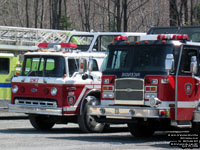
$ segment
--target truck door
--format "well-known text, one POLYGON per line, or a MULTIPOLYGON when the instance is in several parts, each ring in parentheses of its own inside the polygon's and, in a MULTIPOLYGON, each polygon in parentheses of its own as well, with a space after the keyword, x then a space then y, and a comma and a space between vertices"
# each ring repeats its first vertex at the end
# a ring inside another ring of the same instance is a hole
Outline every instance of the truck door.
POLYGON ((195 107, 197 102, 198 104, 200 92, 199 87, 199 81, 195 80, 197 79, 192 78, 192 73, 191 75, 190 68, 191 58, 192 56, 196 56, 198 60, 198 64, 199 62, 199 58, 198 53, 199 49, 195 47, 184 46, 182 52, 180 64, 179 71, 178 75, 176 79, 177 83, 176 84, 176 97, 175 120, 192 120, 193 114, 195 107))
POLYGON ((77 107, 80 103, 80 102, 83 97, 86 92, 87 94, 87 90, 90 88, 93 89, 92 80, 88 78, 87 74, 85 72, 87 69, 87 65, 86 67, 87 62, 85 58, 84 61, 85 61, 84 64, 86 65, 79 64, 79 59, 77 58, 69 58, 68 61, 68 73, 70 78, 70 82, 72 82, 67 85, 68 86, 67 89, 68 89, 67 104, 64 105, 73 106, 77 107), (79 73, 79 65, 83 67, 83 72, 81 73, 79 73))
POLYGON ((13 64, 13 59, 14 55, 13 57, 11 56, 7 56, 2 54, 1 56, 0 54, 0 101, 1 99, 0 103, 0 107, 5 107, 7 100, 10 100, 11 98, 11 79, 13 76, 13 69, 12 71, 13 67, 12 68, 13 64))

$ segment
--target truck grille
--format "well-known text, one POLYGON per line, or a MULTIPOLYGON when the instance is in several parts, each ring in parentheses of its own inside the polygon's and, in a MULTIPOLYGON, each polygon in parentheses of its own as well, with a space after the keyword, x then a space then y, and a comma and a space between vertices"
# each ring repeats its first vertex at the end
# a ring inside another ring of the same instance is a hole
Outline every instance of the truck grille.
POLYGON ((115 85, 115 103, 118 104, 144 104, 144 81, 143 79, 139 79, 133 78, 135 79, 126 78, 124 79, 117 79, 115 85))
POLYGON ((33 100, 19 99, 15 99, 15 104, 22 105, 32 106, 39 107, 57 107, 57 105, 56 101, 52 101, 51 99, 51 101, 45 100, 46 101, 42 100, 43 101, 39 100, 33 100))

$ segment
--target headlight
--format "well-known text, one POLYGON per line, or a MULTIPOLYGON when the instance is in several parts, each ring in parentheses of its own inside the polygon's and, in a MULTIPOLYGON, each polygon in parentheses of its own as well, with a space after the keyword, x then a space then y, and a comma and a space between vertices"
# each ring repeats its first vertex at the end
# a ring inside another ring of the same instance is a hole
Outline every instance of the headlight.
POLYGON ((13 94, 14 93, 17 93, 18 90, 18 86, 16 85, 14 85, 12 89, 13 94))
POLYGON ((114 98, 114 93, 112 92, 104 92, 103 94, 103 98, 114 98))
POLYGON ((103 80, 104 82, 102 83, 106 84, 109 84, 109 79, 105 79, 103 80))
POLYGON ((145 99, 150 99, 156 97, 157 97, 157 93, 145 93, 145 99))
POLYGON ((154 97, 149 100, 151 108, 152 107, 154 107, 162 103, 161 102, 157 97, 156 97, 154 97))
POLYGON ((54 96, 56 95, 58 90, 57 91, 57 87, 56 89, 55 87, 51 89, 51 95, 54 96))
POLYGON ((152 79, 151 84, 158 84, 158 79, 152 79))

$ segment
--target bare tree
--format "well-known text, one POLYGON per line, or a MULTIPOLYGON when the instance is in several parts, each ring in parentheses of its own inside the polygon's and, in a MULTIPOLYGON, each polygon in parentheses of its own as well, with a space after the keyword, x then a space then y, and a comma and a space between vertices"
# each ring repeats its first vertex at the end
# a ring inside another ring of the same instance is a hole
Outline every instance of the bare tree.
POLYGON ((90 17, 91 5, 91 1, 89 0, 78 0, 78 4, 79 14, 81 18, 82 26, 82 28, 86 31, 90 31, 90 17))
POLYGON ((29 10, 28 12, 29 8, 29 5, 28 0, 26 0, 26 7, 25 5, 26 9, 26 27, 29 27, 29 10))
POLYGON ((35 16, 35 28, 37 28, 38 14, 38 0, 35 0, 34 2, 34 6, 35 14, 34 12, 35 16))
POLYGON ((41 3, 41 14, 40 19, 41 17, 40 22, 40 28, 43 28, 43 24, 44 16, 44 1, 42 0, 41 3))

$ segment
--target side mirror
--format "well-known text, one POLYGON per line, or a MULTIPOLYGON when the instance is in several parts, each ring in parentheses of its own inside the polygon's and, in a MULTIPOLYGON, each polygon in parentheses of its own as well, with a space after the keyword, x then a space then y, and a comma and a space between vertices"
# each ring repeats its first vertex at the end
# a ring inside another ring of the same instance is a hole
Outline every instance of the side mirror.
POLYGON ((87 60, 83 58, 80 58, 79 63, 79 73, 83 73, 87 71, 87 60))
POLYGON ((93 56, 90 56, 89 58, 89 62, 88 69, 90 73, 93 69, 93 56))
POLYGON ((167 71, 167 75, 169 75, 170 71, 172 71, 174 66, 174 59, 173 54, 167 54, 165 61, 165 70, 167 71))
POLYGON ((192 56, 191 58, 190 71, 192 74, 197 74, 198 69, 197 64, 197 57, 196 56, 192 56))

